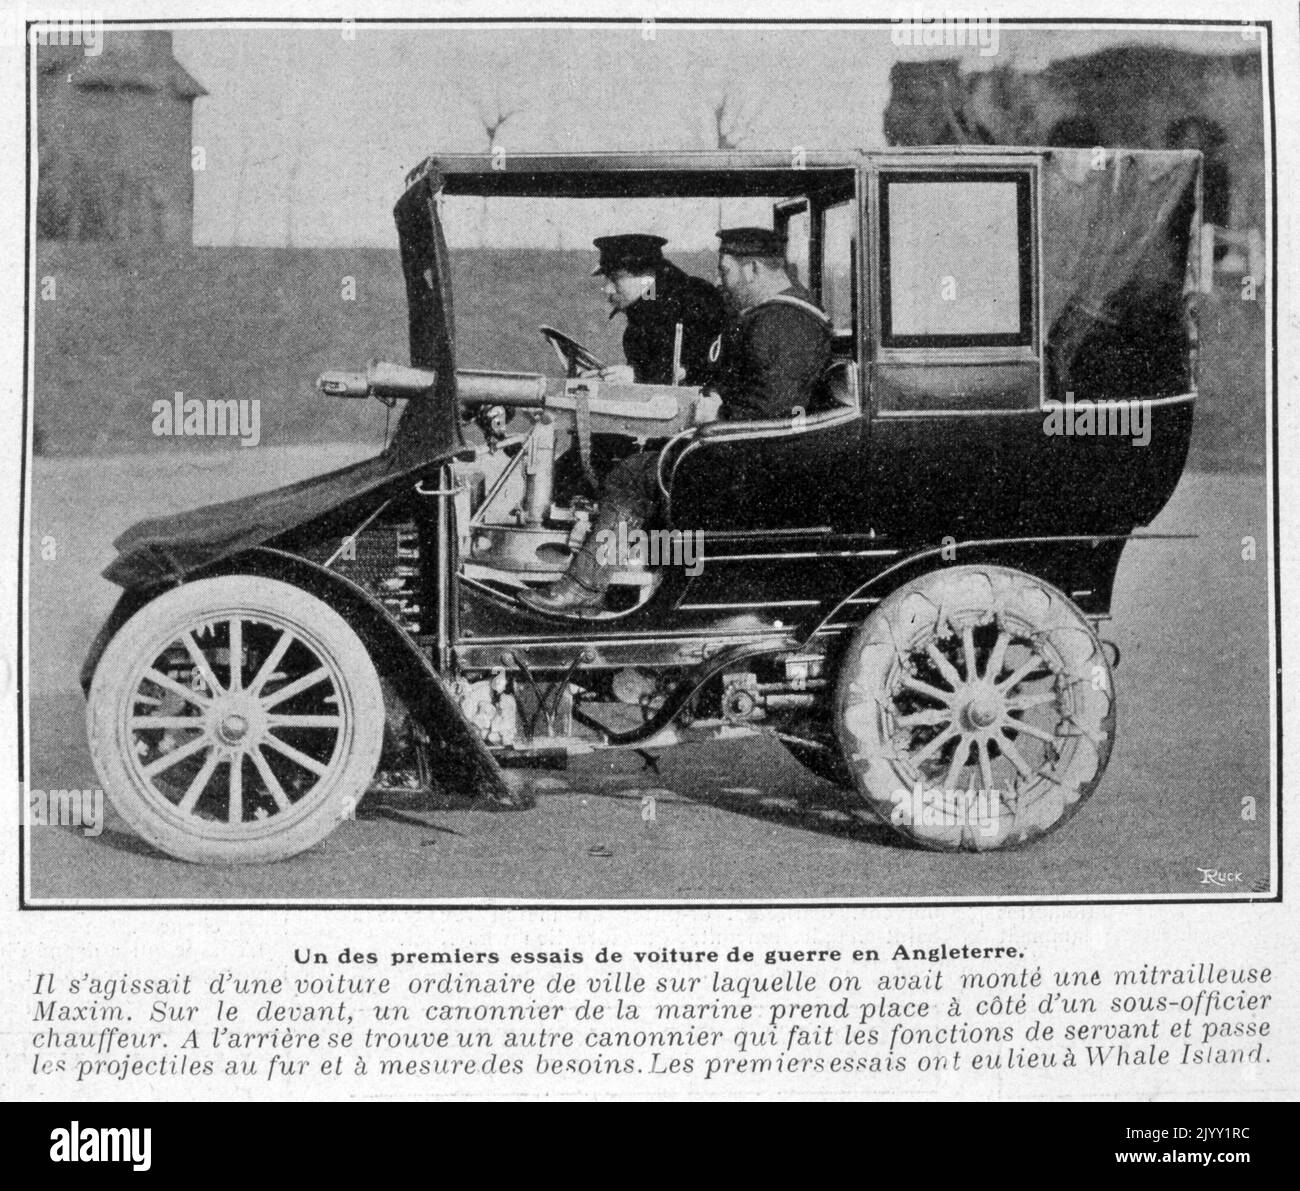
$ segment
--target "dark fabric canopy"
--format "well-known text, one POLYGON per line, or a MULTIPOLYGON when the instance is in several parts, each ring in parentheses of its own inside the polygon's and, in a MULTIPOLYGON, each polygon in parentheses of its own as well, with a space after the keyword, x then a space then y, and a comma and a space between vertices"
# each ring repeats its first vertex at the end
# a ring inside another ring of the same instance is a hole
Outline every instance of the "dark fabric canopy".
POLYGON ((1130 152, 1068 149, 1047 151, 1043 165, 1043 292, 1048 358, 1060 390, 1072 390, 1077 400, 1131 396, 1159 397, 1187 390, 1185 301, 1199 259, 1193 231, 1197 226, 1201 156, 1195 151, 1130 152))
POLYGON ((453 454, 460 444, 455 382, 454 325, 446 247, 437 211, 438 175, 431 169, 406 190, 395 209, 410 318, 410 359, 413 366, 437 371, 434 401, 409 400, 389 447, 374 458, 279 489, 136 524, 114 542, 120 554, 103 574, 125 589, 172 580, 266 542, 354 500, 398 484, 453 454))

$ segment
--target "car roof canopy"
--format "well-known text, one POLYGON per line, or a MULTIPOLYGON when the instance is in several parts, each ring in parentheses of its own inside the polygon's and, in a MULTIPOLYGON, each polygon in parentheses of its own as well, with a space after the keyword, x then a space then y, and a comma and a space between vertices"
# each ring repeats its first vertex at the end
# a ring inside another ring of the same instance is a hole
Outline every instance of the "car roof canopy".
POLYGON ((449 155, 428 159, 407 177, 413 182, 429 173, 437 173, 445 195, 577 198, 750 197, 800 193, 825 181, 850 181, 863 160, 862 154, 796 150, 777 152, 735 151, 691 151, 646 153, 449 155))

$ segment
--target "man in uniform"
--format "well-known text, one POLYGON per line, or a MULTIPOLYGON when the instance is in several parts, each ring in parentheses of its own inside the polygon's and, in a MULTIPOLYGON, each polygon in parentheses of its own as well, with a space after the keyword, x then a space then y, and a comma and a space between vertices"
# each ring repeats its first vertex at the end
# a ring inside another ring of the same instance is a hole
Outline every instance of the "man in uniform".
POLYGON ((830 322, 805 288, 789 278, 783 234, 772 230, 746 227, 719 232, 719 279, 734 314, 724 333, 711 386, 721 400, 717 416, 726 420, 773 420, 791 417, 797 410, 807 410, 812 391, 831 359, 830 322))
MULTIPOLYGON (((600 258, 591 276, 604 277, 603 290, 612 319, 621 312, 627 319, 622 341, 625 363, 582 374, 613 384, 703 385, 711 372, 710 352, 727 322, 723 297, 710 282, 690 275, 663 257, 664 237, 639 233, 600 237, 593 241, 600 258)), ((576 444, 556 460, 555 480, 562 491, 586 490, 596 497, 600 477, 628 453, 627 440, 621 436, 595 435, 588 446, 576 444)))
MULTIPOLYGON (((783 235, 768 228, 725 229, 720 234, 718 277, 734 316, 709 354, 714 357, 709 390, 697 402, 696 421, 784 419, 807 407, 814 388, 831 359, 831 324, 805 289, 789 278, 783 235)), ((599 515, 565 575, 546 590, 521 594, 521 601, 534 609, 569 616, 595 616, 601 614, 612 568, 602 562, 599 546, 622 521, 629 536, 652 516, 658 503, 658 450, 644 450, 613 466, 601 486, 599 515)))
POLYGON ((592 276, 602 276, 611 319, 621 312, 627 319, 622 341, 626 364, 601 370, 599 377, 609 382, 672 385, 681 381, 695 388, 704 384, 710 374, 709 350, 725 326, 726 315, 722 297, 710 282, 689 275, 661 255, 665 238, 642 233, 600 237, 593 241, 601 256, 592 276), (681 329, 680 368, 684 371, 673 376, 674 356, 679 325, 681 329))

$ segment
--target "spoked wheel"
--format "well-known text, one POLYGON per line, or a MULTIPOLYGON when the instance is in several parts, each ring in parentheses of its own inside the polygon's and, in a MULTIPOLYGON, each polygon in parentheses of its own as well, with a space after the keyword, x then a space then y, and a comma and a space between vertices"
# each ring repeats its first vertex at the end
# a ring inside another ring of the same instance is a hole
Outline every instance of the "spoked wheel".
POLYGON ((930 848, 977 850, 1014 847, 1030 842, 1067 820, 1099 784, 1112 748, 1115 720, 1112 672, 1102 644, 1083 615, 1064 594, 1040 580, 1005 567, 962 566, 925 575, 891 594, 862 625, 841 669, 836 691, 835 728, 855 785, 874 812, 912 840, 930 848))
POLYGON ((259 576, 226 576, 183 585, 143 607, 111 641, 99 663, 89 696, 87 718, 92 757, 115 809, 141 836, 172 856, 191 861, 225 863, 266 862, 294 855, 325 838, 357 806, 378 764, 383 741, 383 700, 378 675, 365 647, 351 627, 326 604, 298 588, 259 576))

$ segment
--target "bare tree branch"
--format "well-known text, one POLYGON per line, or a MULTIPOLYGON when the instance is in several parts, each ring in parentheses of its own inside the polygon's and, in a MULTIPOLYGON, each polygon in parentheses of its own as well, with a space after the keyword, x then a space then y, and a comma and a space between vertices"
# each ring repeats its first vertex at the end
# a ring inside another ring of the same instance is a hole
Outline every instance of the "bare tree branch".
POLYGON ((477 106, 478 119, 483 128, 487 143, 488 152, 491 153, 496 147, 500 133, 509 120, 519 113, 519 108, 504 108, 499 89, 495 94, 494 101, 490 108, 481 102, 477 106))

